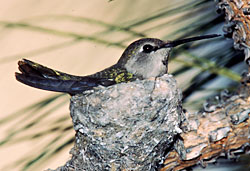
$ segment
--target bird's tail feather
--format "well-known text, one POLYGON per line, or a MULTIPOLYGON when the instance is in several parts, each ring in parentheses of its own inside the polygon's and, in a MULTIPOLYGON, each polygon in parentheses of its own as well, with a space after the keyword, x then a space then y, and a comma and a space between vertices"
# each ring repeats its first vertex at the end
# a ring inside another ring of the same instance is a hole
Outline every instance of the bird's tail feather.
MULTIPOLYGON (((59 92, 63 92, 71 94, 76 94, 92 88, 102 84, 104 81, 98 78, 89 77, 87 76, 83 77, 70 75, 62 72, 51 69, 34 62, 30 61, 26 59, 24 59, 18 62, 20 73, 15 73, 16 79, 21 82, 32 87, 38 88, 40 89, 59 92)), ((107 83, 107 80, 105 80, 105 83, 107 83)))

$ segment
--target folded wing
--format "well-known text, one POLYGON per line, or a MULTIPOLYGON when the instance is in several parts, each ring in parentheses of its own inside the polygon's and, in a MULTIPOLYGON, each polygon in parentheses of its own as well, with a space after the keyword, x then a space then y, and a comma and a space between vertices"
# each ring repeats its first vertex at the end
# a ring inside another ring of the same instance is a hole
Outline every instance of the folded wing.
POLYGON ((15 73, 16 79, 21 82, 32 87, 33 87, 45 90, 60 92, 68 93, 72 95, 75 94, 83 92, 83 91, 91 89, 100 85, 107 86, 115 84, 115 81, 107 79, 108 78, 100 78, 88 76, 76 76, 68 74, 55 70, 46 67, 39 64, 26 59, 24 59, 18 62, 18 64, 20 73, 15 73))

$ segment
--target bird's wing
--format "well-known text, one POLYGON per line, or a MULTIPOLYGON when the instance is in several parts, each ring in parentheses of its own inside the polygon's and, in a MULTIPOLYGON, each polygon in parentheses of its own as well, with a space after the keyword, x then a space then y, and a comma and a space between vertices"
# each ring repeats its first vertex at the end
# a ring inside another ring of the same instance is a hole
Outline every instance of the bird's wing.
POLYGON ((26 59, 24 59, 18 62, 20 73, 15 73, 16 79, 21 82, 27 85, 37 88, 45 90, 68 93, 72 95, 75 94, 80 93, 86 90, 93 89, 91 88, 96 87, 99 85, 108 86, 114 84, 115 84, 115 82, 106 78, 100 78, 88 76, 80 77, 82 76, 76 76, 68 74, 55 70, 49 68, 41 65, 39 64, 26 59))

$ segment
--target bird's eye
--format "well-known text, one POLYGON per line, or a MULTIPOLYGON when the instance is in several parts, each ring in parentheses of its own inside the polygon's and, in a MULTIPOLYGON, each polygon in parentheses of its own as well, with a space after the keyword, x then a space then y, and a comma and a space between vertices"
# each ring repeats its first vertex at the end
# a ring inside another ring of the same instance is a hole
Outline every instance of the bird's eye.
POLYGON ((149 44, 147 44, 143 46, 143 52, 148 53, 152 52, 154 49, 155 48, 151 45, 149 44))

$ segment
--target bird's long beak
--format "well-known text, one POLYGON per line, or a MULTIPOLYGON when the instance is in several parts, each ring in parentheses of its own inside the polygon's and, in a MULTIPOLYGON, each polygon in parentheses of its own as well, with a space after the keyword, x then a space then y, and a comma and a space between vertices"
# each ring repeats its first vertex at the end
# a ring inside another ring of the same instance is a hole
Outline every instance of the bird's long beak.
POLYGON ((210 34, 212 35, 207 35, 199 36, 188 38, 177 40, 172 41, 168 42, 165 44, 164 44, 162 48, 175 47, 182 44, 194 41, 196 41, 204 39, 208 39, 218 37, 222 35, 216 34, 210 34))

